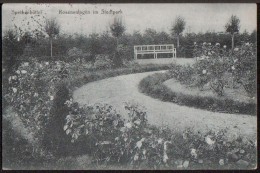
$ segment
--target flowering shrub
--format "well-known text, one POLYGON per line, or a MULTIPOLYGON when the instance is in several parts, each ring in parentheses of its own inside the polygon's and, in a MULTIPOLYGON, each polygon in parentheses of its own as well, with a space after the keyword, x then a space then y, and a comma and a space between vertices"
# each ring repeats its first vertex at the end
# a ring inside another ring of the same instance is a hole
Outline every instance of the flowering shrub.
POLYGON ((194 81, 195 79, 193 73, 194 75, 194 67, 193 69, 190 65, 186 66, 185 66, 173 64, 172 65, 169 71, 170 71, 172 77, 176 79, 182 83, 182 84, 191 85, 194 81))
POLYGON ((201 89, 208 83, 209 83, 211 88, 217 95, 222 96, 223 96, 224 92, 224 88, 225 80, 224 75, 227 69, 228 65, 227 60, 225 47, 223 50, 218 43, 216 45, 212 45, 209 43, 203 43, 202 47, 199 47, 196 43, 195 46, 195 54, 200 57, 197 58, 197 62, 194 64, 194 68, 197 75, 197 86, 201 89))
POLYGON ((214 133, 210 131, 205 134, 199 132, 195 133, 189 129, 185 130, 182 134, 173 131, 166 127, 155 127, 147 123, 146 113, 136 105, 126 104, 125 108, 128 112, 129 118, 125 120, 109 105, 98 104, 91 106, 85 106, 81 107, 76 103, 69 99, 66 103, 71 110, 69 114, 66 118, 66 122, 64 126, 64 130, 71 138, 71 142, 76 142, 82 138, 87 137, 92 144, 92 149, 93 163, 105 165, 109 164, 132 165, 133 168, 142 168, 157 169, 167 167, 188 168, 190 162, 198 163, 202 161, 206 162, 210 160, 216 164, 221 166, 229 164, 240 159, 244 159, 248 161, 252 161, 253 166, 256 162, 256 154, 255 156, 256 147, 254 143, 245 139, 239 138, 229 141, 225 134, 225 130, 214 133), (229 159, 231 154, 238 156, 234 161, 229 159), (180 159, 185 160, 184 162, 179 162, 180 159))
POLYGON ((248 43, 247 43, 245 44, 244 44, 240 47, 234 49, 234 53, 229 57, 231 57, 229 61, 229 70, 234 78, 234 81, 242 85, 246 91, 249 95, 249 96, 254 97, 256 96, 256 89, 257 85, 256 84, 256 74, 257 70, 256 67, 257 62, 256 57, 256 45, 248 43))
POLYGON ((97 55, 95 58, 95 60, 94 67, 97 69, 108 69, 112 67, 112 62, 108 55, 99 54, 101 55, 97 55))
POLYGON ((211 45, 211 43, 205 43, 205 41, 202 45, 198 45, 195 41, 194 46, 194 55, 196 58, 196 62, 193 67, 189 67, 173 66, 171 72, 174 78, 185 84, 193 84, 203 90, 204 86, 208 84, 214 93, 223 97, 226 85, 230 79, 227 77, 230 73, 232 77, 233 86, 237 84, 241 84, 248 94, 251 97, 255 96, 256 92, 256 47, 254 44, 246 43, 238 47, 233 50, 226 50, 225 44, 223 47, 218 43, 211 45))
POLYGON ((78 57, 83 55, 83 51, 82 50, 75 47, 71 48, 73 49, 69 49, 67 53, 69 57, 78 57))
POLYGON ((146 94, 154 98, 169 102, 176 103, 180 105, 184 105, 186 106, 209 110, 215 112, 238 113, 243 114, 256 115, 256 104, 250 97, 248 102, 241 102, 240 100, 236 100, 232 98, 222 98, 211 96, 197 95, 193 95, 189 93, 182 93, 166 86, 164 82, 172 78, 173 77, 180 80, 181 84, 189 85, 189 87, 193 87, 193 82, 197 79, 192 77, 187 82, 185 77, 182 82, 178 75, 179 74, 178 68, 183 68, 180 66, 176 66, 176 68, 171 69, 169 73, 157 73, 148 76, 141 80, 138 87, 141 92, 146 94))
POLYGON ((52 65, 52 68, 47 66, 50 66, 49 62, 43 63, 31 63, 25 62, 17 69, 14 75, 9 77, 8 81, 9 81, 8 93, 5 96, 6 100, 13 106, 20 117, 24 123, 28 128, 34 128, 30 131, 35 132, 40 130, 44 124, 42 124, 48 116, 50 109, 52 104, 53 96, 55 92, 54 84, 59 80, 58 73, 61 67, 57 65, 52 65))
POLYGON ((23 62, 16 70, 13 74, 9 76, 8 80, 8 84, 5 89, 4 97, 8 104, 13 106, 15 111, 21 119, 27 128, 31 128, 30 131, 34 133, 42 133, 42 128, 46 125, 53 103, 54 97, 57 91, 56 85, 62 81, 69 78, 69 74, 74 75, 76 69, 81 71, 85 67, 76 62, 69 64, 61 61, 49 62, 35 62, 23 62))

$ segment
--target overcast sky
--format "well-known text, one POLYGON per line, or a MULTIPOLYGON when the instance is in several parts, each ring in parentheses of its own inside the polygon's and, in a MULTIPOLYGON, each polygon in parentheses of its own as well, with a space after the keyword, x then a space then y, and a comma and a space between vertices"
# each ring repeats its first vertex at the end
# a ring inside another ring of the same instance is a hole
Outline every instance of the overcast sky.
POLYGON ((246 29, 248 32, 252 32, 257 27, 256 12, 256 4, 186 4, 181 4, 72 4, 4 4, 2 11, 2 24, 3 30, 14 26, 14 24, 23 29, 38 27, 37 22, 32 22, 28 25, 28 21, 32 21, 31 17, 41 22, 43 16, 48 17, 56 17, 61 25, 61 29, 62 33, 73 34, 73 33, 86 34, 90 34, 94 32, 99 33, 109 29, 109 25, 115 15, 109 14, 101 14, 102 8, 108 11, 112 10, 117 11, 121 10, 123 19, 126 26, 126 32, 131 34, 134 30, 138 30, 142 32, 147 28, 152 28, 158 31, 164 31, 170 34, 170 29, 177 15, 178 16, 182 16, 186 22, 186 27, 185 32, 190 31, 195 33, 208 31, 223 32, 225 25, 231 16, 232 14, 238 16, 240 20, 241 27, 240 31, 242 32, 246 29), (36 10, 40 13, 39 17, 33 14, 18 14, 21 10, 26 11, 31 10, 36 10), (64 14, 64 12, 71 11, 78 11, 85 12, 89 11, 90 14, 81 15, 77 14, 64 14), (93 10, 98 11, 100 14, 93 14, 93 10), (62 10, 62 14, 60 14, 60 10, 62 10))

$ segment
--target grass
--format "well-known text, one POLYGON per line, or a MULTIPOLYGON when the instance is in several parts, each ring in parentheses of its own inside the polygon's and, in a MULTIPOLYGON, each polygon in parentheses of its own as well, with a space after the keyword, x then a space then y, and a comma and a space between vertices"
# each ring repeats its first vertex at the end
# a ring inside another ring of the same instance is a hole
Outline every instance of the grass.
POLYGON ((173 78, 166 81, 162 83, 173 91, 181 93, 188 95, 197 96, 201 96, 206 98, 209 97, 215 97, 218 99, 230 99, 236 101, 244 102, 245 103, 249 103, 255 101, 250 97, 248 97, 246 91, 242 88, 244 87, 234 88, 225 88, 224 91, 224 96, 219 96, 212 92, 212 91, 210 88, 210 86, 204 86, 202 91, 198 87, 190 86, 183 84, 177 80, 173 78))
POLYGON ((140 91, 154 98, 157 98, 163 101, 165 101, 196 108, 209 110, 215 112, 236 113, 243 114, 256 115, 256 103, 248 102, 242 102, 234 100, 230 98, 220 98, 212 96, 205 96, 194 94, 189 93, 188 91, 184 92, 184 87, 179 91, 174 90, 174 85, 171 89, 164 84, 164 82, 171 78, 171 75, 167 73, 158 73, 149 76, 145 78, 140 82, 139 87, 140 91))
POLYGON ((195 61, 195 59, 191 58, 174 58, 176 59, 172 58, 159 58, 157 59, 141 59, 133 60, 137 63, 141 65, 154 64, 166 64, 175 63, 183 65, 186 64, 193 64, 195 61))
POLYGON ((170 66, 168 63, 167 65, 163 64, 155 64, 139 65, 135 64, 128 67, 124 67, 116 69, 97 70, 93 69, 87 71, 77 75, 77 77, 75 77, 75 75, 71 78, 66 78, 64 82, 68 85, 66 86, 70 86, 72 90, 73 90, 78 87, 80 87, 90 82, 91 82, 104 79, 121 75, 125 75, 129 74, 146 72, 153 71, 167 70, 171 67, 170 66))

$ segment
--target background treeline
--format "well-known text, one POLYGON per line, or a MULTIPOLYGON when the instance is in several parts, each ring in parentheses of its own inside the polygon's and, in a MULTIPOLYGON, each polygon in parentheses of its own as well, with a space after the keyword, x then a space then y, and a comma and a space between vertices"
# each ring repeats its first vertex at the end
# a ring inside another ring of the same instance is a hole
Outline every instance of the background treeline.
MULTIPOLYGON (((110 55, 114 53, 117 46, 116 38, 112 36, 110 32, 107 31, 100 34, 94 33, 87 36, 80 34, 69 35, 65 34, 61 34, 53 40, 53 58, 58 57, 81 57, 88 61, 93 61, 96 55, 101 54, 110 55)), ((20 58, 29 56, 38 57, 50 57, 49 40, 45 35, 38 35, 33 37, 28 33, 24 34, 21 38, 17 39, 18 37, 14 31, 10 30, 5 33, 3 39, 3 46, 2 55, 7 59, 11 57, 18 57, 20 58)), ((159 44, 174 44, 176 48, 177 39, 165 32, 158 32, 155 30, 150 28, 145 30, 143 34, 138 31, 133 32, 133 34, 124 33, 118 40, 119 46, 118 48, 121 52, 121 58, 127 60, 132 60, 134 56, 133 46, 136 45, 159 44)), ((193 51, 194 41, 198 44, 205 42, 213 44, 220 43, 221 46, 226 45, 229 50, 231 47, 231 36, 227 33, 205 32, 207 33, 197 33, 199 34, 191 33, 185 34, 180 36, 180 46, 177 50, 177 57, 182 57, 189 58, 193 57, 193 51)), ((245 42, 249 42, 256 43, 256 31, 249 33, 245 31, 235 35, 235 46, 239 46, 245 42)))

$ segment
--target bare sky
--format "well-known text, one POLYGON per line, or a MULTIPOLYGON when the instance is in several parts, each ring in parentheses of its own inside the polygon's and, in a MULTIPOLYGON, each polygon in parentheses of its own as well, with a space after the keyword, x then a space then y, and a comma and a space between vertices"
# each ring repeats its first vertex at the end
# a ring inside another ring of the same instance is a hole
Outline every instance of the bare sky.
POLYGON ((101 14, 102 8, 108 11, 112 10, 117 11, 121 10, 123 19, 126 26, 126 32, 131 34, 134 30, 138 30, 142 32, 147 28, 152 28, 158 31, 164 31, 169 33, 176 16, 182 16, 186 22, 185 32, 189 31, 195 33, 208 31, 223 32, 225 25, 231 16, 232 14, 238 16, 240 20, 241 27, 240 31, 242 32, 246 29, 248 32, 252 32, 256 27, 257 23, 256 16, 256 4, 216 4, 186 4, 181 4, 4 4, 2 12, 2 26, 4 30, 15 25, 19 26, 23 29, 38 27, 37 22, 32 22, 28 25, 28 21, 32 21, 31 17, 41 22, 43 15, 47 18, 52 17, 56 17, 61 25, 62 33, 66 33, 71 34, 75 33, 84 34, 89 34, 95 32, 99 33, 109 29, 109 24, 115 15, 109 14, 101 14), (21 10, 25 11, 32 10, 30 11, 36 10, 41 13, 38 17, 34 14, 18 14, 21 10), (64 14, 64 12, 71 11, 79 11, 84 12, 90 11, 90 14, 81 15, 77 14, 64 14), (98 14, 93 14, 93 10, 98 11, 98 14), (60 10, 62 10, 62 14, 60 14, 60 10))

